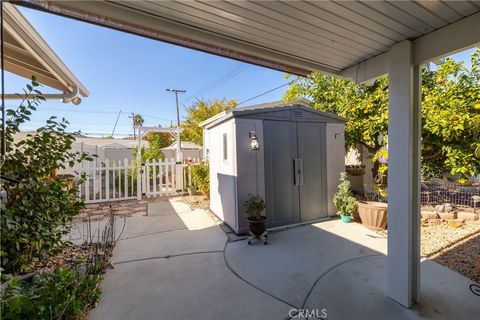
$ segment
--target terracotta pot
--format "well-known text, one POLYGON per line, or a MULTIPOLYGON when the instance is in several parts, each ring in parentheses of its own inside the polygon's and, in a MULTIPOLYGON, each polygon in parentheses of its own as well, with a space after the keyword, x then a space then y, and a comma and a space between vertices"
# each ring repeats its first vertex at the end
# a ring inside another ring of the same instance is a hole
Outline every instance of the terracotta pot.
POLYGON ((253 220, 247 219, 249 226, 249 231, 254 235, 258 237, 259 236, 263 234, 266 230, 266 218, 262 219, 264 220, 253 220))
POLYGON ((368 201, 360 201, 358 204, 358 211, 363 225, 368 228, 378 230, 387 228, 387 222, 388 204, 384 203, 368 201))

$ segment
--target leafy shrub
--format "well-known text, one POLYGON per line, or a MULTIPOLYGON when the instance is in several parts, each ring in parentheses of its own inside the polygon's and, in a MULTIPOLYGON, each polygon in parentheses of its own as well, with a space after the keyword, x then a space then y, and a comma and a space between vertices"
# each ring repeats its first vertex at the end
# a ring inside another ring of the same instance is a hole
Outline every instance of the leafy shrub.
POLYGON ((350 189, 351 184, 350 183, 345 172, 342 172, 340 180, 341 182, 338 187, 338 191, 333 198, 333 202, 338 211, 338 214, 347 216, 351 216, 357 209, 357 202, 350 189))
POLYGON ((248 199, 245 201, 244 206, 245 213, 247 214, 247 218, 251 220, 263 220, 266 216, 262 214, 266 206, 264 201, 263 198, 257 195, 250 195, 248 199))
POLYGON ((7 284, 1 303, 1 311, 2 319, 74 319, 79 317, 88 306, 93 306, 99 299, 101 291, 98 285, 102 277, 91 270, 84 271, 65 268, 57 268, 51 272, 43 273, 34 277, 30 283, 26 282, 22 282, 16 277, 12 277, 7 284))
POLYGON ((445 167, 444 163, 442 159, 439 159, 431 161, 423 163, 422 164, 421 168, 422 180, 427 181, 433 178, 443 178, 444 175, 448 173, 448 171, 445 167))
POLYGON ((209 197, 210 193, 209 172, 209 166, 207 162, 200 162, 202 163, 195 164, 191 166, 192 179, 193 183, 200 191, 201 192, 208 197, 209 197))
POLYGON ((58 120, 54 116, 46 121, 46 125, 38 129, 35 133, 27 135, 26 139, 14 142, 13 134, 20 132, 19 126, 30 119, 29 117, 44 98, 36 88, 38 84, 33 77, 31 85, 27 85, 25 92, 25 98, 17 109, 10 109, 6 110, 7 117, 5 131, 5 138, 7 142, 5 160, 2 167, 2 174, 9 179, 2 179, 2 187, 7 193, 6 209, 2 209, 0 221, 1 241, 1 266, 5 271, 14 273, 27 271, 31 262, 35 259, 39 259, 44 253, 54 252, 62 246, 62 236, 68 233, 71 219, 80 212, 84 203, 77 199, 77 187, 71 187, 69 179, 56 177, 56 170, 67 166, 71 167, 76 163, 87 159, 91 160, 88 155, 71 151, 72 144, 75 140, 74 134, 65 132, 68 122, 64 119, 58 120))

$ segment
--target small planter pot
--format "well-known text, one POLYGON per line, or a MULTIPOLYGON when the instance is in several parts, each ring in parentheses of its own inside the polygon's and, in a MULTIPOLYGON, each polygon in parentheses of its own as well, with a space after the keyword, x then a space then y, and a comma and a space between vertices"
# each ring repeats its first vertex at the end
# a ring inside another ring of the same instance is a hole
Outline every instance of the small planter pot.
POLYGON ((341 221, 344 223, 350 223, 351 221, 351 216, 349 215, 340 215, 341 217, 341 221))
POLYGON ((365 174, 365 165, 348 165, 344 167, 346 167, 346 171, 349 175, 354 176, 360 176, 365 174))
POLYGON ((249 226, 249 230, 254 236, 259 237, 266 232, 266 216, 264 219, 260 220, 253 220, 247 219, 249 226))
POLYGON ((192 187, 187 187, 187 190, 188 194, 192 196, 192 195, 196 195, 197 191, 197 188, 194 186, 190 186, 192 187))
POLYGON ((360 201, 358 204, 358 212, 360 216, 363 225, 370 229, 379 230, 387 228, 387 224, 388 204, 386 203, 367 201, 360 201))

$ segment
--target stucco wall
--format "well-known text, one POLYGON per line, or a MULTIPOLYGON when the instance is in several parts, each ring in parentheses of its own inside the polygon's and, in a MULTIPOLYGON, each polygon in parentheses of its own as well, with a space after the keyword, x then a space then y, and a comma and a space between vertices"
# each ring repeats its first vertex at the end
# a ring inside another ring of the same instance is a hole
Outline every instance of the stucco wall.
POLYGON ((336 213, 336 209, 333 204, 333 196, 336 192, 339 184, 340 173, 345 171, 345 149, 344 128, 344 124, 336 123, 326 123, 326 137, 327 179, 327 198, 328 204, 327 208, 329 216, 334 216, 336 213))

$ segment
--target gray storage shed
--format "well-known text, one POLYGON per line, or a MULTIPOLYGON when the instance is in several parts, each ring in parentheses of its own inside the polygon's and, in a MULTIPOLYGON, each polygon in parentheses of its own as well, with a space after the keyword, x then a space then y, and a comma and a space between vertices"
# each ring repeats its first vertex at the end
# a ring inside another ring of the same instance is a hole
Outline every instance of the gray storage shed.
POLYGON ((291 103, 275 102, 225 111, 201 123, 204 128, 204 155, 210 165, 210 209, 232 229, 238 233, 244 233, 249 229, 243 209, 243 204, 250 194, 257 194, 263 197, 266 203, 267 224, 269 228, 318 220, 336 214, 332 199, 339 182, 340 173, 345 170, 344 118, 316 110, 303 101, 291 103), (253 135, 258 139, 259 150, 252 150, 251 144, 253 135))

